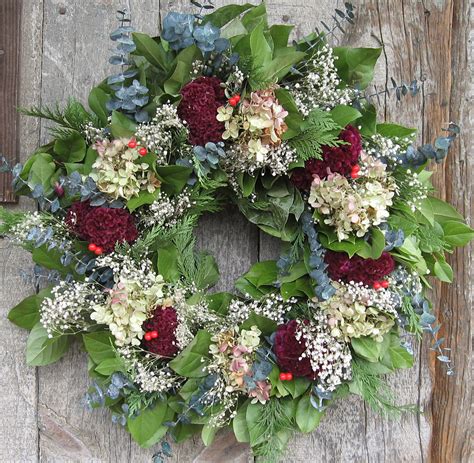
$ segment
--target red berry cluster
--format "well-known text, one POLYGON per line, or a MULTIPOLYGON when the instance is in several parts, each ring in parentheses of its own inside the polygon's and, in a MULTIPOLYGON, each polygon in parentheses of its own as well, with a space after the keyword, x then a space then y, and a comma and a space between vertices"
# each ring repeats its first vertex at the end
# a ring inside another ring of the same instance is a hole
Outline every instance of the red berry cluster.
POLYGON ((241 98, 239 94, 235 95, 228 100, 229 104, 233 107, 237 106, 237 105, 240 101, 241 98))
POLYGON ((379 290, 383 288, 383 289, 387 289, 389 287, 389 283, 387 280, 384 280, 380 281, 375 281, 373 284, 373 288, 378 291, 379 290))
POLYGON ((158 331, 154 330, 153 331, 149 331, 145 333, 144 338, 146 341, 150 341, 153 339, 159 338, 158 337, 158 331))
POLYGON ((93 243, 90 243, 88 246, 89 251, 93 252, 97 255, 99 255, 103 254, 103 248, 93 243))
POLYGON ((359 176, 360 166, 357 164, 353 166, 351 170, 351 174, 350 175, 352 179, 357 179, 359 176))
POLYGON ((290 372, 283 372, 279 374, 279 379, 282 381, 291 381, 293 378, 293 374, 290 372))
MULTIPOLYGON (((132 149, 133 149, 137 148, 138 144, 136 140, 137 139, 132 138, 128 143, 128 145, 127 146, 132 149)), ((141 147, 138 151, 141 156, 146 156, 148 152, 146 148, 145 147, 141 147)))

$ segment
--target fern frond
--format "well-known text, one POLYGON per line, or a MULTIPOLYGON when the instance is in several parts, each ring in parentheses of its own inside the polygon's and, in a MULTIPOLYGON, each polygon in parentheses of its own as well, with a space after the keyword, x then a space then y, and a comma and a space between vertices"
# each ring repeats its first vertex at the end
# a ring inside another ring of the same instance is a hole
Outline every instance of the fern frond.
POLYGON ((331 117, 327 112, 317 109, 310 113, 305 122, 305 126, 302 133, 289 141, 291 147, 296 150, 298 156, 301 160, 305 161, 311 158, 321 159, 322 153, 322 146, 336 147, 346 143, 338 138, 341 128, 331 117))

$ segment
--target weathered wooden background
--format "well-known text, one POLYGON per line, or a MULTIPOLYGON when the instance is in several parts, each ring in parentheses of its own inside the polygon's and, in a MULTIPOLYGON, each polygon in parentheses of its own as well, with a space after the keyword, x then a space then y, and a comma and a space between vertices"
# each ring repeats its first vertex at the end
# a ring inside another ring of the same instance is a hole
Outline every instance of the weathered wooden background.
MULTIPOLYGON (((447 344, 452 346, 457 375, 449 379, 423 343, 418 349, 416 368, 395 376, 391 381, 401 402, 418 404, 425 410, 421 416, 405 416, 399 421, 382 420, 355 397, 330 410, 320 428, 309 436, 298 436, 290 443, 286 460, 293 462, 468 462, 470 454, 470 311, 472 300, 471 250, 465 248, 449 258, 457 276, 454 286, 437 285, 434 292, 447 344)), ((436 167, 435 181, 441 196, 454 204, 465 216, 470 217, 472 201, 472 160, 470 156, 472 124, 472 45, 470 41, 470 2, 466 0, 352 0, 357 7, 357 22, 340 41, 363 46, 385 45, 377 74, 377 83, 384 84, 393 75, 397 80, 415 78, 424 80, 421 96, 398 103, 391 99, 382 99, 381 115, 418 128, 420 141, 431 141, 450 120, 460 122, 464 132, 444 164, 436 167)), ((26 333, 9 324, 5 317, 7 309, 35 290, 23 283, 18 274, 20 269, 31 265, 27 255, 4 242, 0 246, 1 275, 0 292, 1 393, 0 398, 0 462, 150 462, 153 451, 140 450, 121 427, 112 424, 108 413, 84 411, 80 398, 88 386, 85 358, 77 346, 57 364, 39 369, 26 367, 24 359, 26 333)), ((11 53, 20 55, 19 104, 25 106, 63 101, 71 95, 85 101, 89 89, 110 71, 107 61, 110 45, 107 35, 115 25, 115 10, 125 4, 132 13, 135 28, 155 34, 160 21, 170 9, 185 10, 189 1, 143 0, 23 0, 21 47, 12 46, 14 27, 1 36, 6 53, 0 54, 0 74, 3 80, 16 61, 11 53)), ((249 225, 234 211, 227 211, 218 216, 204 219, 199 242, 217 255, 222 273, 222 288, 230 289, 235 278, 257 260, 272 257, 276 252, 276 244, 249 225)), ((329 0, 268 0, 268 7, 272 22, 297 24, 296 35, 307 33, 322 20, 326 20, 338 2, 329 0)), ((198 439, 175 447, 172 462, 246 462, 252 459, 246 447, 235 443, 229 435, 223 433, 210 449, 205 449, 198 439)), ((47 140, 46 127, 37 121, 21 117, 19 128, 20 155, 23 160, 39 143, 47 140)), ((18 20, 5 16, 18 1, 0 0, 1 29, 18 20)), ((34 210, 34 204, 22 198, 16 208, 34 210)), ((0 81, 0 96, 13 89, 0 81)), ((11 114, 11 108, 0 108, 4 114, 11 114)), ((1 148, 15 150, 15 143, 1 148)))

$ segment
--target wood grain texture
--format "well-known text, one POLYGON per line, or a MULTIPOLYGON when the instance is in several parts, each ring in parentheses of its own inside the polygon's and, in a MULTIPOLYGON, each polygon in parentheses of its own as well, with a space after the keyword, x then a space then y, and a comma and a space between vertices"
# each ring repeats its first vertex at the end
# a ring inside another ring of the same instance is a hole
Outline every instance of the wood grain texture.
MULTIPOLYGON (((18 122, 19 118, 16 109, 18 104, 19 84, 20 58, 19 54, 21 34, 21 13, 22 5, 21 0, 3 0, 0 4, 0 151, 13 166, 18 160, 19 151, 18 146, 18 122)), ((0 203, 16 202, 16 199, 11 186, 11 173, 0 173, 0 203)))
MULTIPOLYGON (((399 421, 381 419, 354 397, 332 407, 318 429, 310 435, 298 435, 290 443, 287 460, 297 463, 309 462, 467 462, 469 458, 470 312, 472 305, 471 249, 464 249, 450 257, 456 276, 455 285, 437 285, 434 290, 435 305, 439 308, 446 344, 452 346, 457 375, 449 379, 424 342, 417 349, 417 363, 414 369, 395 375, 389 380, 403 403, 416 403, 426 411, 421 416, 405 416, 399 421)), ((452 119, 463 124, 463 134, 445 163, 436 168, 435 181, 441 196, 451 202, 468 218, 472 211, 472 159, 468 155, 472 140, 473 61, 472 50, 467 48, 470 31, 470 6, 467 0, 365 0, 355 3, 359 12, 356 23, 340 41, 356 46, 385 46, 374 80, 382 87, 392 75, 397 80, 424 79, 423 90, 419 97, 398 102, 384 97, 379 108, 381 116, 419 129, 419 143, 431 142, 452 119)), ((2 394, 0 401, 5 416, 1 423, 0 460, 8 462, 150 462, 153 451, 140 449, 123 429, 111 423, 108 412, 86 412, 80 402, 89 383, 84 355, 77 344, 58 364, 37 370, 26 367, 24 361, 25 333, 14 328, 3 317, 0 325, 2 394)), ((85 102, 90 88, 112 70, 107 61, 110 45, 108 35, 114 26, 116 9, 125 5, 131 10, 135 28, 154 34, 160 21, 169 10, 186 11, 188 0, 24 0, 20 100, 22 106, 66 100, 71 95, 85 102)), ((231 289, 233 280, 254 262, 278 256, 278 241, 260 233, 243 219, 235 209, 230 208, 214 216, 202 218, 198 232, 198 245, 216 255, 222 277, 218 290, 231 289)), ((310 32, 321 19, 326 21, 337 2, 330 0, 267 0, 271 21, 277 23, 296 23, 295 36, 310 32)), ((205 448, 197 437, 186 443, 173 446, 173 462, 219 463, 252 461, 248 448, 236 443, 231 434, 222 431, 211 448, 205 448)), ((3 313, 32 290, 21 283, 16 269, 29 266, 28 257, 3 242, 0 246, 2 277, 0 284, 0 308, 3 313)), ((47 124, 21 118, 21 154, 23 158, 39 144, 48 140, 47 124)), ((32 208, 32 204, 22 200, 17 207, 32 208)), ((216 0, 216 5, 245 2, 216 0)))

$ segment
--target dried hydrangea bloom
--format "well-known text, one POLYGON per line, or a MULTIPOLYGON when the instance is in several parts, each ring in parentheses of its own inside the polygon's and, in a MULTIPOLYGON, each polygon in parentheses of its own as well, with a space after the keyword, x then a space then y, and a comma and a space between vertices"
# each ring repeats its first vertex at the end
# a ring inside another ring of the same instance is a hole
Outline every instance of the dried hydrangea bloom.
POLYGON ((350 343, 351 338, 358 338, 366 335, 381 343, 384 335, 389 332, 394 325, 400 300, 396 294, 389 290, 375 290, 360 283, 333 282, 337 292, 328 301, 320 302, 319 306, 328 317, 328 322, 331 328, 331 335, 350 343))
POLYGON ((104 140, 97 142, 94 147, 99 155, 93 165, 93 170, 90 176, 96 181, 97 187, 100 191, 107 194, 114 199, 122 198, 128 200, 137 195, 144 190, 152 193, 160 186, 160 182, 153 171, 151 171, 147 163, 136 162, 141 158, 137 148, 128 148, 129 139, 115 139, 113 140, 104 140))
POLYGON ((361 237, 365 235, 371 227, 376 226, 386 221, 389 216, 388 208, 392 205, 396 189, 394 181, 386 174, 385 165, 363 154, 361 160, 360 178, 355 181, 350 181, 345 177, 339 174, 331 174, 325 179, 315 176, 311 186, 309 203, 315 210, 323 223, 334 227, 339 241, 346 239, 352 234, 361 237))

